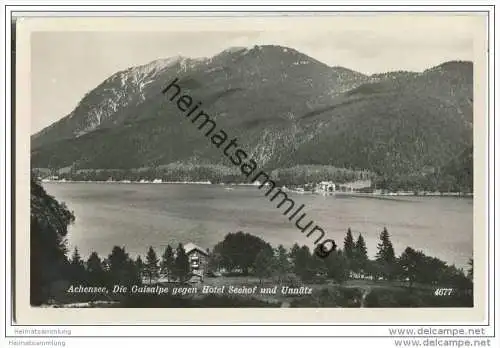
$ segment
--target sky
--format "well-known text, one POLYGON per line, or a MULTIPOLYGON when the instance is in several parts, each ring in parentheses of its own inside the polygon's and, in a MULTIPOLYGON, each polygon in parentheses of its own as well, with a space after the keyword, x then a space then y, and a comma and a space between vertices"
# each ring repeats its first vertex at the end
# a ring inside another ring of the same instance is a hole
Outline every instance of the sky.
MULTIPOLYGON (((288 18, 281 21, 260 21, 250 18, 233 23, 229 20, 209 23, 206 27, 193 28, 192 22, 185 21, 173 29, 159 31, 131 25, 120 29, 94 26, 90 30, 82 30, 34 31, 31 35, 31 133, 35 133, 70 113, 86 93, 116 72, 154 60, 179 55, 189 57, 210 57, 227 48, 237 46, 250 47, 261 44, 275 44, 291 47, 331 66, 341 66, 367 74, 399 70, 421 71, 449 60, 473 60, 473 26, 477 24, 477 17, 467 16, 438 16, 394 15, 353 16, 339 15, 325 19, 301 22, 300 18, 288 18)), ((198 19, 199 24, 209 19, 198 19)))

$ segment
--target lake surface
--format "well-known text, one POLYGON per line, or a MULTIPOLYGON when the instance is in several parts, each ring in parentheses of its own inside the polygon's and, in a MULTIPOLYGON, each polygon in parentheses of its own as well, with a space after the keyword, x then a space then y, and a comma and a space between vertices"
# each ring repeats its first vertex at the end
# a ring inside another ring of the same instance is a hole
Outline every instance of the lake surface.
MULTIPOLYGON (((306 237, 276 207, 276 202, 271 202, 264 195, 264 191, 252 186, 230 186, 186 184, 59 183, 42 183, 48 193, 67 204, 76 216, 75 224, 70 227, 68 242, 71 249, 76 246, 85 259, 92 251, 97 251, 101 257, 107 256, 114 245, 124 246, 132 257, 145 254, 151 244, 160 255, 167 244, 175 246, 179 243, 193 242, 204 248, 211 248, 229 232, 244 231, 258 236, 275 246, 279 244, 289 247, 295 242, 313 247, 313 239, 306 237)), ((326 231, 326 236, 336 241, 337 245, 342 246, 346 231, 350 227, 356 240, 360 232, 365 238, 370 258, 375 255, 380 232, 387 227, 397 255, 407 246, 420 249, 430 256, 435 256, 457 266, 467 268, 467 261, 473 254, 473 207, 471 198, 441 197, 354 197, 288 193, 298 206, 304 203, 307 216, 302 223, 312 220, 326 231)))

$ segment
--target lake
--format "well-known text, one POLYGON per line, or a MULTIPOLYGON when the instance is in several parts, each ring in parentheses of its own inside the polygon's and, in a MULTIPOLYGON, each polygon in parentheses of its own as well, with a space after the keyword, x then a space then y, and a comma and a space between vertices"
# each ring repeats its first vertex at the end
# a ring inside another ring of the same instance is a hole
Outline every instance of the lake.
MULTIPOLYGON (((70 249, 77 246, 83 258, 87 258, 92 251, 97 251, 101 257, 108 255, 114 245, 124 246, 131 256, 145 255, 148 247, 153 246, 160 255, 166 245, 191 242, 210 249, 228 233, 242 231, 256 235, 275 246, 282 244, 288 248, 295 242, 313 247, 313 239, 305 237, 276 207, 276 202, 271 202, 264 195, 264 191, 252 186, 230 186, 188 184, 91 183, 52 183, 42 183, 48 193, 66 204, 75 213, 76 221, 70 228, 68 239, 70 249)), ((397 255, 407 246, 422 250, 429 256, 435 256, 449 263, 467 269, 467 262, 473 252, 473 209, 472 198, 395 196, 387 197, 354 197, 288 193, 297 205, 304 204, 307 217, 303 222, 311 220, 326 231, 326 236, 341 246, 348 227, 352 230, 355 240, 360 232, 365 239, 370 257, 375 255, 380 232, 387 227, 397 255)))

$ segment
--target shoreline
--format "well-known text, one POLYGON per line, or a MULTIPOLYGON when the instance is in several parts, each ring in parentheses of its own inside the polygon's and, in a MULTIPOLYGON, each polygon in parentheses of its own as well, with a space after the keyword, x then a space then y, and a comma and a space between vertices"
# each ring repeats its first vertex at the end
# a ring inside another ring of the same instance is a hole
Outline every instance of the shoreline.
MULTIPOLYGON (((323 194, 323 193, 308 191, 297 191, 287 188, 285 192, 299 194, 299 195, 308 194, 322 195, 326 197, 330 196, 359 197, 369 198, 384 197, 447 197, 474 198, 473 193, 447 192, 420 192, 416 194, 412 192, 385 192, 387 193, 375 192, 370 193, 364 192, 350 192, 336 191, 332 193, 323 194)), ((259 184, 245 183, 230 183, 226 184, 222 183, 213 183, 209 181, 130 181, 126 180, 122 181, 85 181, 63 180, 50 180, 44 179, 40 182, 55 184, 64 183, 71 184, 75 183, 96 184, 156 184, 154 185, 163 184, 192 185, 204 185, 221 186, 225 187, 230 186, 256 187, 260 186, 259 184)))

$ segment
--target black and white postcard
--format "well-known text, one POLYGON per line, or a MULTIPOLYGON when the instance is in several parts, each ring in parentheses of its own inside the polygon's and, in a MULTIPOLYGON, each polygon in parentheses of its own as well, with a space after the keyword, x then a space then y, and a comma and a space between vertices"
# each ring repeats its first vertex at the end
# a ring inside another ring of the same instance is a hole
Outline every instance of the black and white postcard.
POLYGON ((20 322, 85 322, 147 320, 215 323, 219 321, 285 322, 366 321, 391 320, 401 323, 423 318, 446 321, 485 318, 484 294, 487 288, 486 141, 487 132, 486 85, 487 62, 486 15, 470 13, 338 13, 322 14, 177 15, 161 18, 64 18, 24 18, 16 21, 16 248, 15 263, 16 308, 20 322))

